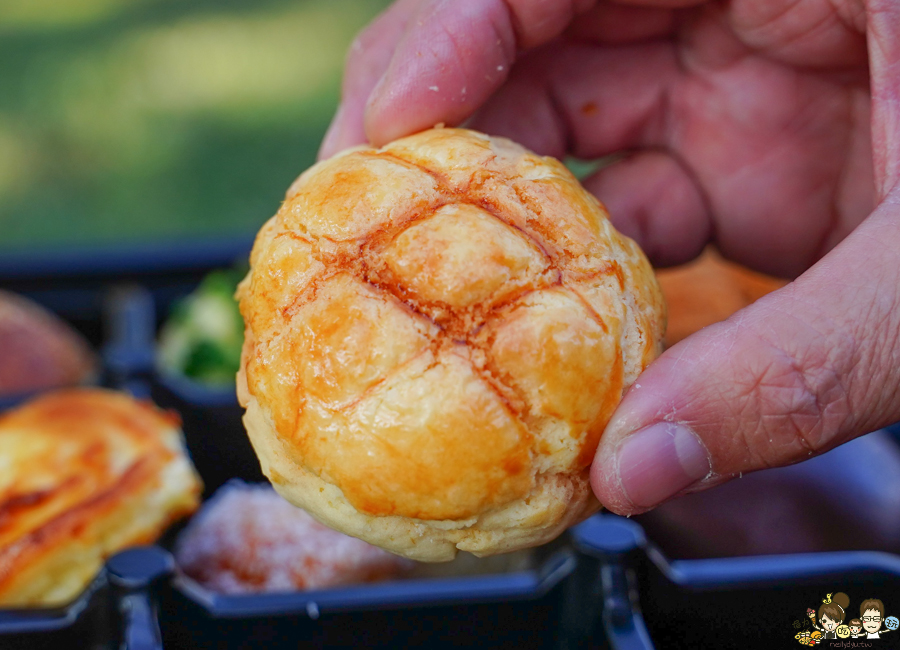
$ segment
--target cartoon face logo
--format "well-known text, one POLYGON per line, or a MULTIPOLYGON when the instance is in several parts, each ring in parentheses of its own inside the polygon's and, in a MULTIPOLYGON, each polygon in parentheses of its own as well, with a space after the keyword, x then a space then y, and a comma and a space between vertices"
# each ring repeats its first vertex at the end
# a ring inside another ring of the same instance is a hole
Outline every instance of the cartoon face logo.
POLYGON ((856 607, 860 613, 858 619, 849 611, 850 597, 844 592, 833 592, 825 595, 817 611, 811 608, 806 609, 806 617, 792 622, 796 634, 795 639, 802 645, 816 645, 828 639, 841 639, 866 637, 881 638, 886 634, 900 629, 900 619, 896 616, 886 617, 884 602, 876 598, 865 599, 856 607), (799 628, 813 627, 814 631, 808 632, 799 628))
POLYGON ((823 615, 821 619, 821 624, 824 629, 830 632, 834 631, 838 625, 839 621, 829 618, 827 615, 823 615))
POLYGON ((882 620, 881 612, 876 609, 866 609, 861 617, 864 630, 868 633, 876 633, 881 627, 882 620))

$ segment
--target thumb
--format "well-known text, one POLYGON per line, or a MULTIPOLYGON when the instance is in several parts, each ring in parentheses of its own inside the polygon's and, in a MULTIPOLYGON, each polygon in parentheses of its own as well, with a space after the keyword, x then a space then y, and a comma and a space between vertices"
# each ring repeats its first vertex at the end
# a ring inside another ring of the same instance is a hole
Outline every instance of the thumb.
POLYGON ((794 463, 828 450, 859 435, 900 420, 900 254, 900 192, 895 192, 847 239, 791 285, 764 298, 725 321, 702 330, 668 350, 641 375, 621 403, 602 437, 592 468, 592 484, 597 497, 609 510, 626 515, 641 513, 678 494, 699 491, 750 471, 794 463))

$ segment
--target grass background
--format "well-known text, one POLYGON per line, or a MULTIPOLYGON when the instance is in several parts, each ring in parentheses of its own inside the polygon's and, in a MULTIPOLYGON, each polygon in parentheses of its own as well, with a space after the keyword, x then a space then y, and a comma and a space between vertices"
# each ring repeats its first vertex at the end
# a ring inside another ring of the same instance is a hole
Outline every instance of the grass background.
POLYGON ((275 211, 289 182, 311 163, 337 103, 344 55, 356 32, 388 4, 387 0, 20 0, 2 0, 0 12, 0 252, 75 246, 251 234, 275 211))

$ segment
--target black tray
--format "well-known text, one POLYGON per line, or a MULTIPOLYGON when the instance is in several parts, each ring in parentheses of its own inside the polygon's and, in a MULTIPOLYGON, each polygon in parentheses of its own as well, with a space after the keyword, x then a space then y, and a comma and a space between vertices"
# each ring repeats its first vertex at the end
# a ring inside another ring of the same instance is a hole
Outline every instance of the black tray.
MULTIPOLYGON (((668 561, 645 537, 637 523, 610 515, 598 515, 536 554, 531 567, 505 573, 401 581, 323 591, 253 596, 213 595, 177 571, 167 545, 130 549, 111 558, 89 589, 70 605, 55 609, 0 610, 0 648, 72 648, 148 650, 167 648, 429 647, 550 648, 698 648, 797 647, 795 624, 803 624, 805 611, 828 593, 846 591, 854 603, 868 597, 881 597, 889 608, 900 603, 900 557, 882 553, 858 552, 704 560, 668 561)), ((257 481, 262 475, 242 428, 233 389, 211 390, 182 379, 159 375, 154 366, 154 338, 160 321, 176 298, 186 295, 209 270, 230 265, 249 250, 249 241, 128 251, 73 253, 65 257, 5 259, 0 265, 0 287, 25 293, 69 320, 102 351, 104 373, 100 383, 150 397, 181 412, 188 448, 210 492, 233 476, 257 481)), ((884 648, 900 642, 889 635, 879 642, 884 648)))

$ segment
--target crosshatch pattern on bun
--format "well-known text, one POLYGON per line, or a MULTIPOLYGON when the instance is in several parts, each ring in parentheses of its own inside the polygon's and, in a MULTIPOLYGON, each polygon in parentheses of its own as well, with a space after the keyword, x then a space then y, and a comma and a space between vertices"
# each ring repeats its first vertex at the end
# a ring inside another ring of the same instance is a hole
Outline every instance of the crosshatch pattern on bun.
POLYGON ((588 470, 602 431, 625 390, 660 351, 666 311, 650 265, 635 243, 613 230, 605 210, 558 161, 533 154, 513 142, 467 130, 438 128, 404 138, 379 149, 357 147, 311 167, 293 183, 279 212, 260 230, 251 254, 251 270, 237 291, 247 330, 238 387, 248 433, 267 476, 282 495, 333 528, 419 561, 446 561, 462 549, 482 556, 545 543, 599 508, 589 486, 588 470))

